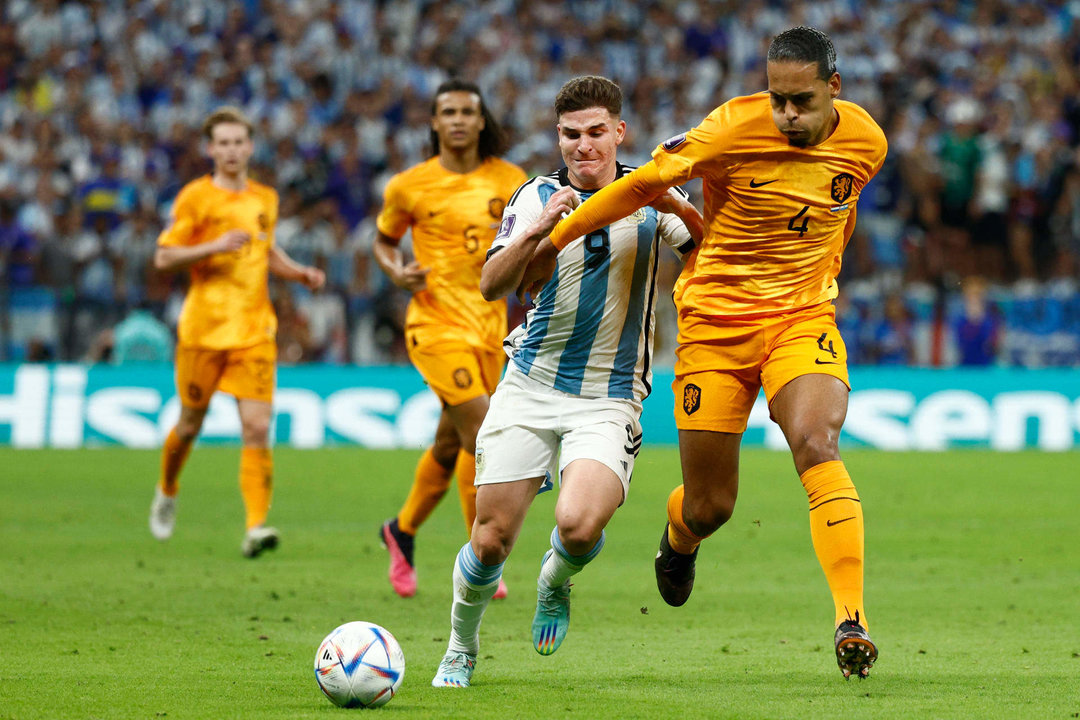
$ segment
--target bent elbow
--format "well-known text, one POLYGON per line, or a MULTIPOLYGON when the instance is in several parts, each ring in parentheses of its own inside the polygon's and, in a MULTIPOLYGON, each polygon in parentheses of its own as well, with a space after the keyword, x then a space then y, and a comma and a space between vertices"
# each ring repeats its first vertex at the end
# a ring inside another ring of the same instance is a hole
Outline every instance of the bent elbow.
POLYGON ((497 291, 498 289, 494 287, 482 277, 480 283, 479 287, 481 294, 486 301, 491 302, 499 299, 501 296, 497 291))

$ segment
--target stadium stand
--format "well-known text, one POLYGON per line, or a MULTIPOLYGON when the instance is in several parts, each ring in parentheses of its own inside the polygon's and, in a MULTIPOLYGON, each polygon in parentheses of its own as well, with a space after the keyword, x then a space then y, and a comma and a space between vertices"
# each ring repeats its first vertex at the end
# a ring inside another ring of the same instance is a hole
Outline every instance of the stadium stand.
MULTIPOLYGON (((630 134, 622 155, 640 163, 657 143, 692 126, 724 99, 764 88, 761 44, 786 27, 803 23, 821 27, 835 38, 846 97, 870 109, 890 139, 889 162, 862 197, 859 225, 842 274, 841 320, 859 361, 943 365, 969 361, 962 285, 966 276, 986 278, 991 363, 1030 366, 1080 365, 1080 5, 1066 0, 913 2, 883 0, 747 3, 710 0, 586 0, 566 4, 489 0, 455 2, 351 0, 204 2, 8 0, 0 18, 0 360, 73 360, 96 356, 94 339, 140 305, 173 327, 182 294, 176 280, 149 268, 155 240, 179 187, 208 169, 197 124, 215 105, 239 104, 257 121, 255 172, 283 195, 278 240, 293 256, 328 270, 328 290, 320 296, 275 285, 284 360, 371 364, 404 361, 401 327, 406 300, 371 263, 372 217, 387 178, 426 156, 430 93, 451 73, 476 81, 513 137, 510 159, 536 174, 558 163, 549 103, 563 81, 586 71, 617 79, 626 92, 630 134), (903 337, 913 350, 899 354, 876 347, 903 337)), ((673 332, 661 307, 657 361, 672 358, 673 332)))

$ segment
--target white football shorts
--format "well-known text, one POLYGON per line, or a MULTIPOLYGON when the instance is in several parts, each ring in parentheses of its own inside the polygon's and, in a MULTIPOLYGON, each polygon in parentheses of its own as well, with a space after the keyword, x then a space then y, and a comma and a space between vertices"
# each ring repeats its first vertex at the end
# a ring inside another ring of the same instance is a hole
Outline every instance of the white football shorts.
POLYGON ((560 474, 572 462, 579 459, 591 459, 602 463, 611 469, 621 481, 625 500, 642 436, 640 421, 641 404, 631 399, 585 398, 560 391, 531 379, 519 371, 511 362, 491 399, 489 408, 476 440, 476 485, 510 482, 545 476, 545 483, 560 474))

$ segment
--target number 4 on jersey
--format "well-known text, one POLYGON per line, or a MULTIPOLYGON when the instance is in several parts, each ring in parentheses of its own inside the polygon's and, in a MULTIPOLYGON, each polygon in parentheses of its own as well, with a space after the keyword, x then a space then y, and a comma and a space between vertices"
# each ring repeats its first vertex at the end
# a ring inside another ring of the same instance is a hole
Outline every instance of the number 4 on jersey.
POLYGON ((788 226, 788 229, 794 232, 798 232, 800 239, 808 230, 808 218, 803 216, 809 211, 809 206, 804 206, 796 215, 790 218, 788 226), (800 225, 794 224, 802 217, 802 221, 800 225))

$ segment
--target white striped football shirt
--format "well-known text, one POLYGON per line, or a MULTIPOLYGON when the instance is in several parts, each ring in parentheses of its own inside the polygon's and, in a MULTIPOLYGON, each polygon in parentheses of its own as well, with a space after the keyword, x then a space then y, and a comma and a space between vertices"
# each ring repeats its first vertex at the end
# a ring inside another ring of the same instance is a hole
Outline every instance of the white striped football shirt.
MULTIPOLYGON (((681 219, 647 206, 629 216, 568 244, 558 255, 556 270, 537 298, 524 323, 509 334, 503 344, 514 366, 527 376, 557 390, 585 397, 632 399, 641 402, 651 391, 651 366, 659 243, 662 239, 682 259, 695 245, 681 219)), ((562 187, 571 187, 566 168, 549 175, 533 178, 518 189, 504 211, 502 223, 488 256, 517 240, 540 215, 549 197, 562 187)), ((574 188, 581 201, 593 193, 574 188)), ((617 172, 620 176, 634 169, 619 164, 617 172)))

